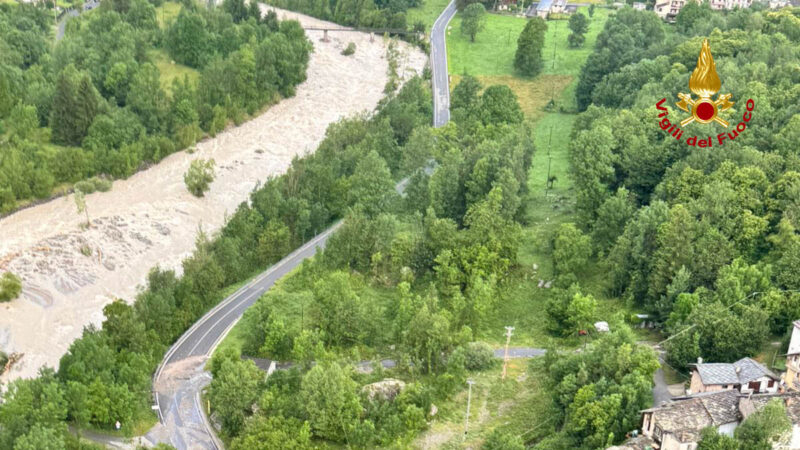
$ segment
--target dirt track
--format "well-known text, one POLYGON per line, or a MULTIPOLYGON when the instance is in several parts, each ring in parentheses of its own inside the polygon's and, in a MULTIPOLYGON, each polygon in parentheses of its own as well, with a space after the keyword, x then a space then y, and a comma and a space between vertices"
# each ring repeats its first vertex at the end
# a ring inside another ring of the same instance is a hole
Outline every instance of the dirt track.
MULTIPOLYGON (((321 140, 328 125, 343 117, 375 109, 387 80, 386 44, 379 35, 371 42, 367 34, 348 32, 329 33, 330 42, 321 42, 322 31, 308 31, 315 48, 309 64, 307 81, 299 86, 295 97, 282 101, 258 117, 198 144, 194 155, 183 152, 172 155, 157 165, 126 180, 116 181, 111 192, 90 194, 86 199, 93 226, 83 232, 79 227, 82 217, 78 216, 72 195, 24 210, 0 220, 0 271, 10 270, 23 278, 23 297, 0 306, 0 350, 22 352, 26 356, 2 380, 33 376, 41 365, 55 366, 61 356, 85 326, 102 322, 102 307, 116 297, 131 301, 150 268, 156 265, 180 270, 180 261, 190 254, 199 228, 212 233, 260 181, 285 171, 294 156, 313 151, 321 140), (217 163, 217 178, 204 198, 195 198, 186 191, 182 176, 195 158, 214 158, 217 163), (357 45, 356 53, 348 58, 339 53, 351 41, 357 45)), ((401 42, 401 75, 407 77, 422 70, 427 57, 416 49, 401 42)), ((297 19, 305 26, 320 26, 326 22, 280 10, 278 16, 297 19)))

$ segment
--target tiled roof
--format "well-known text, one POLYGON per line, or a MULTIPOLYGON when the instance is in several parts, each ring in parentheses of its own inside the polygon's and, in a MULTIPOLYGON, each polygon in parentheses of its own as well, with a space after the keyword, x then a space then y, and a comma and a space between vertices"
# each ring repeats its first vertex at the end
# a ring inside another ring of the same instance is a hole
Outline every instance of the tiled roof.
POLYGON ((742 384, 755 380, 762 377, 767 376, 777 380, 780 378, 761 364, 756 361, 749 358, 744 358, 732 364, 737 369, 739 369, 739 379, 742 384))
MULTIPOLYGON (((752 405, 753 412, 762 408, 771 400, 775 398, 779 398, 783 400, 786 408, 787 415, 793 424, 800 425, 800 392, 787 392, 783 393, 763 394, 752 395, 741 399, 743 408, 748 408, 752 405)), ((743 413, 749 415, 748 411, 744 410, 743 413)))
POLYGON ((607 450, 648 450, 652 449, 655 442, 649 437, 645 435, 640 435, 626 441, 618 446, 609 447, 607 450))
POLYGON ((704 385, 732 384, 740 383, 734 367, 733 364, 727 363, 702 363, 695 366, 704 385))
POLYGON ((738 402, 738 393, 733 390, 721 392, 716 395, 698 395, 697 397, 701 402, 711 417, 714 425, 717 426, 735 421, 739 419, 738 402), (725 394, 729 392, 735 395, 725 394))
POLYGON ((704 385, 744 384, 762 377, 767 376, 777 380, 778 377, 759 363, 749 358, 744 358, 733 363, 699 363, 694 365, 704 385))
POLYGON ((652 408, 644 411, 653 413, 653 422, 659 426, 666 432, 671 432, 682 442, 695 442, 699 439, 700 431, 709 426, 719 426, 727 423, 739 421, 741 417, 738 408, 739 393, 734 390, 715 391, 682 398, 660 407, 652 408))
MULTIPOLYGON (((800 425, 800 392, 743 395, 735 390, 722 390, 724 391, 709 392, 677 398, 663 406, 646 409, 642 413, 652 413, 654 423, 683 443, 699 442, 702 429, 711 426, 718 427, 729 422, 740 422, 748 416, 764 407, 771 399, 778 398, 783 400, 789 418, 794 425, 800 425)), ((616 448, 620 450, 640 450, 638 438, 633 438, 616 448)))

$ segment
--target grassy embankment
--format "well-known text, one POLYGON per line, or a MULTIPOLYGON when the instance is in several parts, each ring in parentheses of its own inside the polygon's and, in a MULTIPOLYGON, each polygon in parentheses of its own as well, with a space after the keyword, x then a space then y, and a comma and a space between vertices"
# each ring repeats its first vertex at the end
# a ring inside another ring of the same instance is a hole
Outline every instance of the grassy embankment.
MULTIPOLYGON (((158 69, 160 73, 160 79, 161 85, 167 92, 171 92, 172 83, 174 79, 182 79, 187 75, 192 82, 197 82, 200 73, 195 69, 172 61, 165 49, 161 49, 154 49, 148 52, 148 56, 158 69)), ((162 30, 166 30, 172 23, 178 15, 181 9, 180 3, 170 1, 164 3, 156 9, 156 16, 159 26, 162 30)))
POLYGON ((418 22, 425 24, 427 32, 430 32, 431 27, 436 19, 442 12, 449 3, 450 0, 424 0, 421 7, 409 9, 406 13, 406 17, 408 25, 412 25, 418 22))

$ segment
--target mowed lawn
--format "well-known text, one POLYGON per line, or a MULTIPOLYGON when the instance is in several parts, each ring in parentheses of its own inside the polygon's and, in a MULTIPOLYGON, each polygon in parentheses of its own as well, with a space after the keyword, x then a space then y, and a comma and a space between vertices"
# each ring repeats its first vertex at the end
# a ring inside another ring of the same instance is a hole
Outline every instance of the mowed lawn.
POLYGON ((450 23, 446 36, 448 63, 448 69, 450 74, 491 75, 514 75, 513 62, 517 38, 524 27, 527 19, 507 15, 487 14, 486 27, 476 35, 475 42, 471 42, 469 36, 461 34, 461 15, 459 12, 450 23))
MULTIPOLYGON (((488 14, 485 29, 477 34, 475 42, 471 42, 469 37, 460 32, 461 22, 460 13, 450 23, 447 36, 448 66, 451 74, 491 75, 516 75, 513 66, 513 62, 519 35, 529 19, 510 15, 488 14)), ((597 35, 603 27, 609 13, 608 9, 596 8, 594 15, 590 20, 590 24, 583 47, 576 49, 569 48, 567 38, 570 33, 567 20, 555 20, 547 21, 548 27, 543 52, 543 74, 566 74, 577 76, 584 62, 593 49, 597 35)), ((588 16, 588 8, 582 7, 577 11, 588 16)))

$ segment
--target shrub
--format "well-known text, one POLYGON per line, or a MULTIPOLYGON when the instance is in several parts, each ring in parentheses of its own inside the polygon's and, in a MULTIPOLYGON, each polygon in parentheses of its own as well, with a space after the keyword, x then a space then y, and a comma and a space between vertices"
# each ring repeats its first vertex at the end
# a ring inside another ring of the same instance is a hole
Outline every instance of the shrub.
POLYGON ((341 53, 342 55, 347 56, 353 55, 355 53, 356 47, 355 43, 351 42, 347 44, 347 46, 341 53))
POLYGON ((10 272, 5 272, 0 278, 0 302, 4 302, 9 301, 18 297, 21 291, 21 280, 15 275, 10 272))
POLYGON ((502 431, 499 429, 494 429, 484 442, 481 448, 483 450, 524 450, 525 446, 523 440, 518 436, 502 431))
POLYGON ((88 180, 80 181, 74 184, 74 190, 79 191, 85 194, 90 194, 96 191, 94 184, 88 180))
POLYGON ((484 370, 492 367, 495 363, 494 352, 491 346, 484 342, 469 342, 465 349, 465 368, 471 371, 480 370, 484 370))
POLYGON ((97 191, 102 192, 107 192, 111 189, 112 185, 112 181, 104 178, 96 177, 97 176, 84 180, 80 181, 74 184, 74 190, 79 191, 87 195, 93 193, 97 191))
POLYGON ((92 177, 89 181, 91 182, 96 190, 100 192, 107 192, 111 189, 112 185, 112 181, 104 178, 92 177))
POLYGON ((209 188, 210 184, 215 178, 214 168, 215 162, 213 159, 207 160, 197 159, 192 161, 188 170, 184 176, 184 180, 188 190, 197 197, 202 197, 209 188))

